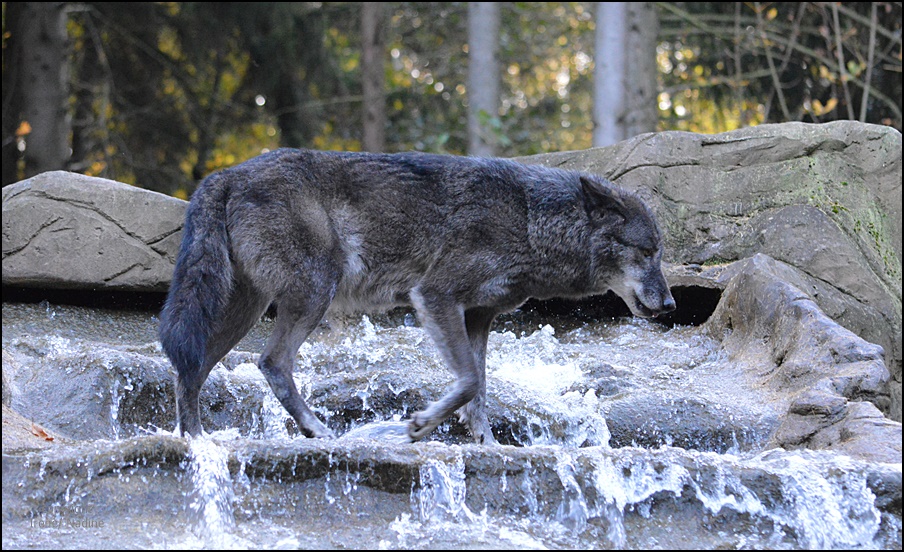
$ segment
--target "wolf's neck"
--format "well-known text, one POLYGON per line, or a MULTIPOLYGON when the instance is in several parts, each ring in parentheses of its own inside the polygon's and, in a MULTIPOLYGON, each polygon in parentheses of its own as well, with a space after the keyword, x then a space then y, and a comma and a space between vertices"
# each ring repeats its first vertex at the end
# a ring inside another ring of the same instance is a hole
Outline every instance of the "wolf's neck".
POLYGON ((590 282, 591 268, 590 256, 591 252, 589 221, 583 207, 575 200, 563 197, 552 203, 546 201, 541 205, 533 204, 529 210, 528 221, 528 241, 534 256, 536 271, 534 280, 545 289, 538 289, 534 292, 539 299, 544 290, 549 297, 577 294, 586 289, 590 282))

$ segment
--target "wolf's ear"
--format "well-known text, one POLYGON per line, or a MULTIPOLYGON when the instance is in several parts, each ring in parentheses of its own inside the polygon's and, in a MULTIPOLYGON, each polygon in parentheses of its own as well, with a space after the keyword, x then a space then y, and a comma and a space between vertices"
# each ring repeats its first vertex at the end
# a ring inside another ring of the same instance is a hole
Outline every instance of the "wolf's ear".
POLYGON ((585 201, 586 207, 589 213, 616 213, 623 216, 628 211, 618 194, 618 193, 594 180, 585 176, 580 176, 580 181, 585 201))

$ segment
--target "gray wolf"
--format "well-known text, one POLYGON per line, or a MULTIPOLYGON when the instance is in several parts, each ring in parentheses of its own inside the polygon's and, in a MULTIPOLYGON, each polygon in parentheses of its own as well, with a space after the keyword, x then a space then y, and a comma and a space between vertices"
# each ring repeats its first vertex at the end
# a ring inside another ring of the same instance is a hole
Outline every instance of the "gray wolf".
POLYGON ((170 290, 160 318, 160 340, 176 371, 177 419, 183 435, 200 436, 199 392, 212 367, 251 329, 272 302, 276 307, 276 323, 258 363, 272 390, 306 437, 332 437, 334 433, 313 414, 293 384, 292 373, 298 348, 330 309, 351 312, 411 304, 457 379, 440 399, 411 416, 406 429, 411 440, 419 440, 456 411, 477 443, 495 442, 486 413, 485 352, 493 317, 516 308, 530 298, 578 298, 613 290, 637 316, 652 317, 676 307, 660 265, 662 254, 661 232, 650 209, 635 195, 592 175, 501 160, 413 153, 391 154, 348 153, 279 149, 207 177, 191 198, 170 290))

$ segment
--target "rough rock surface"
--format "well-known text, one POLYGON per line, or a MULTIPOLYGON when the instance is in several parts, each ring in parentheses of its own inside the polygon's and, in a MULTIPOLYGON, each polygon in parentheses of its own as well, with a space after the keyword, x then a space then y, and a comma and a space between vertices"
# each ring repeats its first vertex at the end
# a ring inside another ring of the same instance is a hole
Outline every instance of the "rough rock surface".
MULTIPOLYGON (((48 452, 4 456, 4 548, 48 547, 63 541, 68 547, 101 548, 112 540, 153 548, 163 543, 199 543, 193 529, 213 548, 223 541, 245 547, 330 549, 429 548, 439 539, 452 542, 448 550, 486 544, 489 525, 511 516, 534 530, 555 519, 557 532, 566 536, 551 542, 561 548, 615 547, 650 549, 662 544, 665 524, 670 547, 714 549, 744 546, 757 536, 760 516, 784 528, 786 548, 831 548, 858 527, 853 513, 900 517, 901 467, 848 460, 843 463, 813 452, 805 457, 777 450, 754 460, 726 459, 668 447, 655 450, 582 448, 565 453, 550 447, 447 446, 439 443, 392 445, 366 440, 302 439, 277 443, 239 439, 203 441, 223 456, 224 472, 216 482, 223 486, 235 519, 185 473, 196 468, 194 442, 170 436, 156 435, 112 442, 100 441, 48 452), (62 517, 67 520, 87 511, 92 521, 105 523, 101 530, 35 531, 31 525, 51 504, 65 504, 62 517), (835 502, 867 496, 841 512, 814 508, 831 502, 833 490, 840 496, 835 502), (594 530, 600 518, 620 529, 621 538, 594 530), (422 538, 412 534, 422 516, 431 522, 422 538), (478 533, 458 518, 474 516, 483 526, 478 533), (759 506, 758 512, 738 514, 747 503, 759 506), (824 529, 812 521, 816 515, 830 520, 824 529), (202 505, 204 518, 184 504, 202 505), (253 523, 251 532, 241 540, 241 529, 253 523), (816 477, 806 477, 801 468, 816 472, 816 477), (284 537, 297 534, 301 544, 284 537), (811 483, 824 482, 829 492, 811 483), (722 500, 731 506, 712 508, 722 500), (463 535, 452 539, 446 531, 463 535)), ((513 547, 538 548, 542 541, 497 539, 488 543, 513 547)), ((893 549, 901 540, 890 537, 875 547, 893 549)))
POLYGON ((887 383, 889 374, 884 363, 882 347, 866 341, 829 319, 809 297, 787 281, 784 274, 798 270, 758 253, 752 258, 732 264, 721 276, 729 280, 721 302, 707 323, 707 329, 716 336, 723 336, 722 345, 729 354, 732 363, 743 367, 759 386, 787 394, 790 398, 789 408, 771 437, 768 448, 778 447, 840 450, 877 461, 894 462, 901 458, 901 424, 887 419, 877 407, 886 410, 890 400, 887 383))
POLYGON ((4 188, 2 192, 2 285, 37 288, 148 291, 166 291, 171 276, 180 238, 186 202, 167 196, 113 181, 60 171, 44 173, 4 188))

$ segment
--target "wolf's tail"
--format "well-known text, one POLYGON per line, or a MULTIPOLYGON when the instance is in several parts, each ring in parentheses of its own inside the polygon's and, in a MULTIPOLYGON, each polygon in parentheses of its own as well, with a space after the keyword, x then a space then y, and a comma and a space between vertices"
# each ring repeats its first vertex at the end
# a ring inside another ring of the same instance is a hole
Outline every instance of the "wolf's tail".
POLYGON ((226 307, 233 285, 233 270, 230 258, 229 238, 226 225, 227 186, 224 180, 213 174, 203 182, 193 196, 187 210, 182 240, 166 302, 160 316, 159 337, 164 350, 183 381, 192 380, 199 372, 206 356, 208 343, 226 307))

